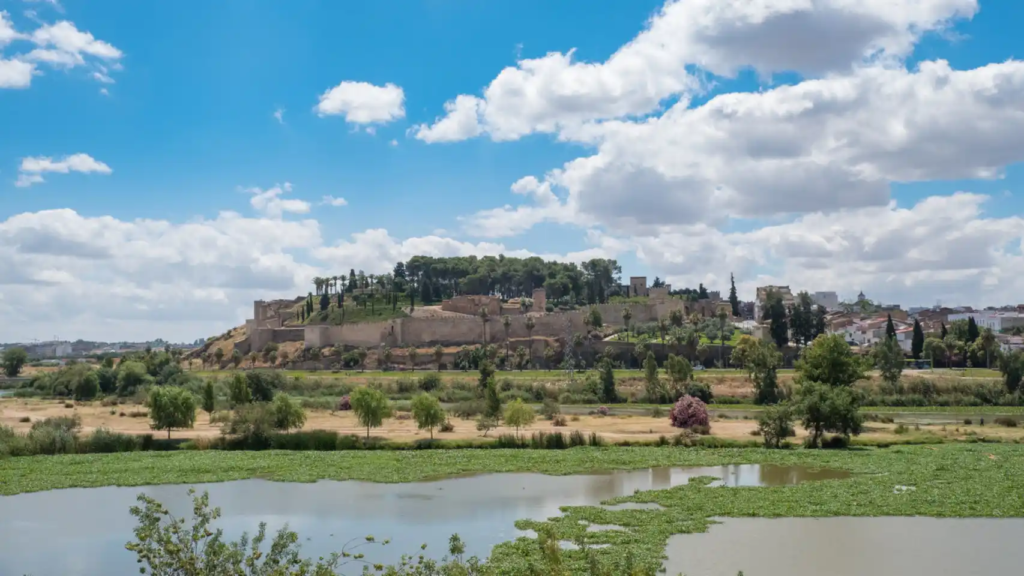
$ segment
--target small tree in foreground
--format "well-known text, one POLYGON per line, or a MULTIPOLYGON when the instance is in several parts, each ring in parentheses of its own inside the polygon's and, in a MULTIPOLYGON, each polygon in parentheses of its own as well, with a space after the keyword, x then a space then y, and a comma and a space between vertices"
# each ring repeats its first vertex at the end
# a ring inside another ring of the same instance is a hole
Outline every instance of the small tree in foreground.
POLYGON ((215 389, 212 381, 207 380, 203 388, 202 409, 211 415, 215 409, 215 389))
POLYGON ((422 393, 413 398, 411 405, 413 417, 416 421, 419 429, 425 429, 429 430, 430 438, 433 439, 433 429, 441 425, 447 420, 447 416, 438 399, 433 395, 422 393))
POLYGON ((875 363, 881 374, 883 381, 888 384, 892 391, 898 393, 901 375, 905 364, 903 351, 899 343, 895 337, 886 337, 873 351, 873 355, 875 363))
POLYGON ((152 428, 156 430, 167 430, 170 439, 171 429, 192 428, 195 421, 196 404, 194 396, 187 390, 183 388, 162 386, 153 388, 149 393, 147 404, 151 421, 152 428))
POLYGON ((758 431, 762 437, 765 448, 780 448, 787 437, 795 436, 795 431, 792 425, 793 419, 793 412, 790 406, 786 404, 765 407, 758 419, 758 431))
POLYGON ((279 430, 301 429, 305 422, 306 416, 303 408, 288 396, 283 394, 277 394, 274 399, 272 405, 274 420, 274 427, 279 430))
POLYGON ((815 382, 806 382, 801 385, 799 392, 800 410, 803 426, 810 434, 808 441, 808 447, 818 447, 824 432, 840 433, 845 439, 852 435, 857 435, 861 432, 863 420, 858 411, 858 407, 851 388, 841 386, 833 387, 815 382))
POLYGON ((28 361, 28 354, 23 348, 15 347, 4 351, 0 364, 2 364, 4 375, 10 378, 16 378, 24 366, 28 361))
POLYGON ((380 427, 385 419, 392 415, 392 408, 385 394, 378 390, 366 387, 360 387, 353 391, 350 396, 351 405, 361 425, 367 427, 367 438, 369 438, 371 428, 380 427))
POLYGON ((515 428, 517 436, 519 436, 520 429, 531 425, 535 420, 536 416, 533 408, 527 405, 517 398, 508 404, 505 410, 504 417, 505 424, 515 428))
POLYGON ((670 414, 670 421, 673 427, 686 429, 690 429, 696 427, 709 427, 709 417, 705 403, 693 396, 685 395, 676 402, 670 414))

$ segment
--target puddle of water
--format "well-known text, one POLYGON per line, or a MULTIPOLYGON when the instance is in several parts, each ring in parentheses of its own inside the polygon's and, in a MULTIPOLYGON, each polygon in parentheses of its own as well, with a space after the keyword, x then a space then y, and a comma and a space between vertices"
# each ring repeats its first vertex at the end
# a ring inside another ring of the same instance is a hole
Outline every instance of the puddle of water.
POLYGON ((668 541, 666 574, 684 573, 688 576, 735 576, 739 571, 756 576, 856 576, 932 576, 941 575, 976 576, 1019 573, 1024 561, 1024 519, 945 519, 917 517, 890 517, 862 518, 839 517, 835 518, 734 518, 718 519, 724 523, 712 525, 707 533, 672 536, 668 541))
POLYGON ((586 529, 587 532, 615 531, 622 531, 626 529, 621 526, 613 525, 589 524, 586 529))
MULTIPOLYGON (((544 519, 559 515, 561 506, 585 506, 644 490, 665 489, 684 484, 696 476, 713 476, 721 486, 773 486, 849 476, 844 472, 773 466, 739 465, 702 468, 660 468, 570 476, 549 476, 538 474, 492 474, 417 483, 387 484, 356 482, 279 483, 257 480, 198 485, 196 489, 209 491, 212 504, 223 509, 219 523, 228 538, 235 539, 244 531, 254 532, 261 520, 267 522, 270 533, 286 524, 301 535, 304 556, 315 557, 339 550, 345 541, 369 535, 393 541, 388 547, 363 550, 372 561, 394 563, 405 553, 416 553, 425 542, 429 556, 444 556, 450 534, 458 533, 466 543, 469 555, 487 556, 494 545, 524 535, 513 527, 516 519, 544 519)), ((64 574, 135 573, 135 556, 124 550, 135 523, 128 511, 142 492, 161 502, 177 515, 189 514, 191 507, 184 485, 163 485, 142 487, 73 489, 0 497, 0 572, 16 574, 64 574)), ((659 505, 633 503, 607 507, 612 510, 659 509, 659 505)))

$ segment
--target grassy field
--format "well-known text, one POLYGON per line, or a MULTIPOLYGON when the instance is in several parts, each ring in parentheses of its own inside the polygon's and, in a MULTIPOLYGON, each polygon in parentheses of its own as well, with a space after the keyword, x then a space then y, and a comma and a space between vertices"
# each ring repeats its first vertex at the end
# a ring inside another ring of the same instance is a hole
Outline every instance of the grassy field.
MULTIPOLYGON (((613 565, 622 566, 626 558, 644 568, 658 568, 670 534, 704 532, 716 517, 777 517, 872 516, 1007 517, 1024 515, 1024 494, 1018 482, 1024 475, 1024 445, 953 444, 836 451, 737 449, 637 448, 578 448, 561 451, 525 450, 487 450, 384 452, 193 452, 31 457, 6 459, 0 467, 0 494, 6 495, 59 488, 212 482, 256 478, 278 481, 312 482, 319 479, 410 482, 471 473, 530 472, 560 475, 602 470, 760 463, 842 469, 855 473, 850 479, 806 483, 795 486, 751 488, 709 488, 700 480, 668 490, 640 492, 613 502, 657 503, 662 510, 609 510, 597 507, 566 507, 563 516, 544 521, 519 521, 519 529, 550 530, 558 539, 608 545, 597 552, 613 565), (581 522, 617 525, 625 530, 589 532, 581 522)), ((522 538, 495 547, 490 558, 494 566, 512 569, 522 566, 537 554, 535 540, 522 538)), ((579 555, 565 554, 570 565, 579 562, 579 555)))

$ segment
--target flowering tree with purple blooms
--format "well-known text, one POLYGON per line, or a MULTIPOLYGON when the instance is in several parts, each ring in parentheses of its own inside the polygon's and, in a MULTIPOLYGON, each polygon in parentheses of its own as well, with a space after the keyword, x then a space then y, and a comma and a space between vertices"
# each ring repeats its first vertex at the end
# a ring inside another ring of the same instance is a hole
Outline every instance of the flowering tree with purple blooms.
POLYGON ((698 426, 708 427, 709 423, 709 419, 707 409, 705 403, 698 398, 688 395, 683 395, 674 406, 670 414, 670 420, 673 427, 688 429, 698 426))

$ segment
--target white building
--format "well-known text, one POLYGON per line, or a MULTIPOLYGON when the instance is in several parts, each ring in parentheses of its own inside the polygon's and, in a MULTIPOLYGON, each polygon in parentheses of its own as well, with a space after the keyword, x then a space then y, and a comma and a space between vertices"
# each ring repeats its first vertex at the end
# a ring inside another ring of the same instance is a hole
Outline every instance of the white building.
POLYGON ((976 311, 950 314, 948 318, 949 322, 960 320, 966 320, 972 316, 980 329, 988 328, 997 334, 1016 327, 1024 326, 1024 314, 1017 312, 987 311, 976 311))
POLYGON ((839 298, 837 293, 833 291, 821 291, 811 294, 811 298, 815 305, 821 306, 830 311, 834 311, 839 309, 839 298))
POLYGON ((71 342, 59 342, 55 344, 54 352, 54 356, 58 358, 69 356, 71 356, 73 352, 71 342))

